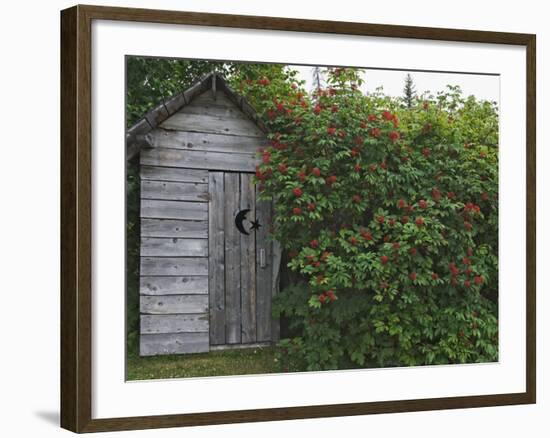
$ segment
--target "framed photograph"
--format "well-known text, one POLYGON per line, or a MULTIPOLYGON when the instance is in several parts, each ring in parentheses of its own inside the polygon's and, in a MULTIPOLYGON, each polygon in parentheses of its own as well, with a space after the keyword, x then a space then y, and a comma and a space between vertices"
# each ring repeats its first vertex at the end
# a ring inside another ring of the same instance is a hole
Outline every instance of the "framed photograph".
POLYGON ((61 12, 61 235, 61 426, 76 433, 522 404, 536 402, 535 265, 535 35, 479 31, 88 6, 76 6, 61 12))

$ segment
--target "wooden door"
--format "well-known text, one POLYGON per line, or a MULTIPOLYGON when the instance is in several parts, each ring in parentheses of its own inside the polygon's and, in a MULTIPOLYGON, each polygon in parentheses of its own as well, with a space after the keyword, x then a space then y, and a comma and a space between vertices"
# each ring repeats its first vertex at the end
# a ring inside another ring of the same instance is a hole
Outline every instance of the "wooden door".
POLYGON ((271 203, 258 201, 252 174, 233 172, 211 172, 209 174, 209 273, 210 345, 253 344, 272 340, 272 325, 271 308, 273 271, 272 256, 272 243, 268 237, 268 231, 271 220, 271 203))

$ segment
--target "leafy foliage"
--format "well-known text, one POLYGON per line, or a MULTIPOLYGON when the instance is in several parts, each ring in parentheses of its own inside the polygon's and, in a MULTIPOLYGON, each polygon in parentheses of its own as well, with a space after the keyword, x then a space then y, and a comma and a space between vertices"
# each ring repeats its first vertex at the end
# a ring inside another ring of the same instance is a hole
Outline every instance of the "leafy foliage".
POLYGON ((140 183, 137 161, 127 167, 126 178, 126 278, 127 297, 126 304, 127 316, 126 314, 127 346, 128 350, 135 348, 137 349, 138 342, 139 322, 139 285, 140 231, 139 211, 140 203, 140 183))
POLYGON ((497 113, 494 104, 464 98, 455 86, 410 108, 401 108, 399 101, 377 94, 365 97, 358 89, 362 82, 357 70, 338 68, 327 71, 328 88, 319 90, 312 100, 288 70, 280 70, 277 77, 242 82, 241 91, 251 98, 269 126, 271 145, 261 152, 262 163, 255 174, 264 200, 275 199, 276 212, 273 235, 283 246, 290 260, 288 266, 298 279, 277 297, 275 312, 289 318, 294 336, 280 343, 283 368, 316 370, 352 367, 484 362, 497 360, 498 244, 498 185, 497 113))
POLYGON ((167 98, 180 91, 184 90, 203 75, 214 70, 224 71, 226 64, 207 61, 136 57, 127 57, 127 103, 126 107, 127 127, 132 126, 146 113, 167 98))

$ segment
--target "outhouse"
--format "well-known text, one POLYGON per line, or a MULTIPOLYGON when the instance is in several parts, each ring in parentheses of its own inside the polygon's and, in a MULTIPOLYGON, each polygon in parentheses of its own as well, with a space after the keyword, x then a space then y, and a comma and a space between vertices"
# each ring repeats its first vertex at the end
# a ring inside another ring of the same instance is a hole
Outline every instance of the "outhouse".
POLYGON ((278 321, 271 317, 271 300, 277 289, 280 254, 278 246, 269 236, 272 208, 271 202, 260 201, 253 181, 258 149, 267 143, 265 127, 249 103, 230 89, 223 77, 212 72, 186 90, 173 96, 151 111, 126 133, 127 160, 139 158, 141 183, 140 200, 140 355, 208 352, 217 349, 262 345, 273 342, 278 336, 278 321))

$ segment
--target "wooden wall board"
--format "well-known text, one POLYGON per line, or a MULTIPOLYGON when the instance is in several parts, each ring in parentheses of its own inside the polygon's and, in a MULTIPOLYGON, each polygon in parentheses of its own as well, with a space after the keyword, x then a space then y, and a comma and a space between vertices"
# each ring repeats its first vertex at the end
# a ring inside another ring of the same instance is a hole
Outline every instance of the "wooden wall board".
POLYGON ((208 276, 186 275, 188 276, 140 276, 140 294, 145 295, 168 295, 191 294, 208 294, 208 276))

